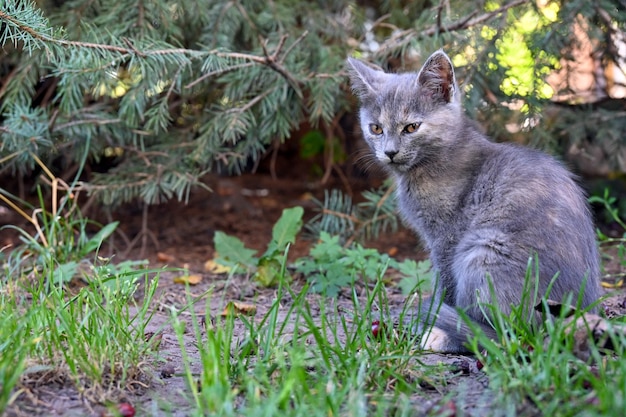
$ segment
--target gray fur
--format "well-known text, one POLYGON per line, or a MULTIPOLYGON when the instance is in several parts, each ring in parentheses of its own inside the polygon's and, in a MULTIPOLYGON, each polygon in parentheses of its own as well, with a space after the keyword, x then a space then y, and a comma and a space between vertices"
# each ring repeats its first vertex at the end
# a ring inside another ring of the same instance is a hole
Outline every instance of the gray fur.
MULTIPOLYGON (((437 51, 429 58, 419 73, 390 74, 371 68, 358 60, 348 59, 351 83, 361 102, 360 118, 363 134, 375 157, 395 179, 399 211, 405 223, 418 233, 429 252, 437 282, 433 302, 441 304, 434 326, 448 336, 445 341, 425 342, 425 347, 442 351, 462 351, 471 331, 461 321, 456 309, 461 309, 493 337, 494 333, 479 303, 496 304, 501 311, 509 313, 512 305, 520 305, 529 261, 535 254, 539 262, 538 283, 539 296, 545 295, 554 276, 558 274, 549 293, 549 299, 562 300, 569 295, 577 302, 580 293, 583 308, 593 303, 600 297, 599 260, 593 224, 585 196, 572 174, 553 158, 543 153, 515 145, 494 143, 487 139, 464 114, 451 60, 443 51, 437 51), (371 131, 370 124, 381 126, 383 132, 371 131), (413 123, 420 124, 415 132, 409 132, 413 123)), ((425 318, 424 325, 432 324, 425 318)))

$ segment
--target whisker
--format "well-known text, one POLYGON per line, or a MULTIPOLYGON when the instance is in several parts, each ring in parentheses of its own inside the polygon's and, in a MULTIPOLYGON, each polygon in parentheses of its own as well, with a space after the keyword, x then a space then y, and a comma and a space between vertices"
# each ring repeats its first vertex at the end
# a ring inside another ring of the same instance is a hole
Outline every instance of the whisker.
POLYGON ((354 161, 354 165, 361 169, 364 173, 368 175, 373 174, 377 176, 381 176, 385 174, 384 169, 371 151, 363 149, 355 152, 354 161))

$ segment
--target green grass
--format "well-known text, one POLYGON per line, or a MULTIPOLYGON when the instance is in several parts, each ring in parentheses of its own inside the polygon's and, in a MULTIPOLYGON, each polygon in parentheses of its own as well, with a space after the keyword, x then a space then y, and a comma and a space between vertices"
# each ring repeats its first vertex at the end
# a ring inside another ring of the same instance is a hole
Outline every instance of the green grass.
MULTIPOLYGON (((185 415, 198 416, 376 416, 451 415, 449 404, 456 404, 456 415, 485 415, 485 410, 471 413, 475 403, 488 408, 488 415, 602 416, 622 414, 626 404, 625 334, 609 333, 614 350, 608 353, 590 344, 586 361, 575 355, 578 340, 573 337, 572 318, 562 315, 550 318, 540 330, 529 325, 528 312, 517 309, 508 317, 490 309, 499 335, 495 342, 480 335, 473 342, 474 352, 485 367, 483 372, 471 371, 471 376, 487 382, 485 392, 476 395, 463 386, 464 377, 454 364, 427 364, 426 355, 417 348, 420 335, 411 333, 414 323, 408 306, 395 321, 383 280, 384 266, 376 279, 342 288, 343 301, 315 293, 308 282, 297 292, 287 272, 286 253, 280 261, 272 303, 257 317, 239 316, 209 317, 210 311, 219 311, 226 301, 222 293, 200 298, 189 295, 187 307, 170 310, 169 324, 173 327, 184 363, 176 377, 184 379, 187 389, 170 394, 186 399, 185 415), (380 338, 372 335, 372 320, 383 322, 380 338), (195 307, 198 302, 206 302, 204 317, 195 307)), ((92 235, 87 232, 89 221, 77 217, 41 212, 37 216, 41 234, 32 236, 23 231, 23 245, 10 252, 0 252, 3 263, 0 282, 0 414, 12 405, 30 383, 44 384, 63 379, 91 404, 106 404, 123 398, 130 385, 138 381, 147 385, 159 383, 153 377, 159 357, 152 340, 146 340, 146 327, 152 317, 158 277, 135 261, 115 264, 92 253, 113 230, 111 225, 92 235), (137 287, 143 286, 143 297, 137 298, 137 287), (75 280, 78 275, 84 284, 77 287, 75 280)), ((144 414, 173 414, 169 398, 165 397, 144 414)), ((530 305, 535 305, 541 297, 529 283, 526 292, 530 305)), ((526 281, 532 283, 532 269, 526 281)), ((578 311, 573 318, 584 317, 578 311)))
POLYGON ((340 310, 332 300, 321 299, 319 303, 308 301, 308 286, 297 294, 291 293, 288 286, 282 285, 277 289, 276 298, 265 315, 258 320, 249 320, 245 317, 228 316, 218 320, 213 327, 204 331, 197 316, 193 316, 192 325, 201 366, 199 374, 191 365, 193 361, 186 352, 184 340, 186 325, 174 315, 174 324, 187 366, 184 371, 194 416, 213 415, 269 415, 302 416, 355 415, 412 415, 413 406, 409 400, 412 390, 424 379, 440 379, 444 369, 440 367, 426 367, 415 356, 415 337, 396 331, 396 335, 374 340, 371 334, 372 317, 378 318, 378 313, 373 313, 372 308, 378 297, 385 303, 383 286, 379 284, 367 297, 363 306, 355 295, 351 303, 355 314, 340 310), (234 344, 233 331, 235 320, 244 320, 248 337, 234 344), (295 301, 288 307, 282 306, 282 298, 288 294, 295 301))
POLYGON ((504 336, 500 344, 485 343, 486 348, 481 357, 490 382, 490 388, 498 394, 494 399, 493 407, 502 415, 533 415, 568 416, 621 415, 624 409, 623 396, 626 391, 626 378, 624 372, 624 361, 620 359, 623 353, 624 341, 622 337, 614 354, 603 357, 597 348, 591 347, 592 362, 584 362, 573 354, 574 342, 563 319, 558 319, 547 327, 542 337, 528 336, 522 339, 515 335, 504 336))
POLYGON ((48 281, 52 279, 51 273, 46 276, 34 272, 31 281, 4 283, 0 289, 0 333, 2 337, 0 348, 0 411, 4 410, 16 393, 12 392, 21 376, 26 381, 40 378, 42 382, 68 379, 77 391, 91 401, 103 401, 114 393, 125 389, 127 384, 145 379, 143 365, 152 345, 145 340, 144 329, 150 318, 150 313, 147 308, 156 288, 158 279, 149 279, 145 271, 129 271, 112 276, 98 274, 90 275, 86 286, 76 290, 69 290, 63 285, 49 285, 48 281), (146 290, 144 298, 136 306, 132 296, 137 284, 128 284, 143 279, 146 290))
MULTIPOLYGON (((543 313, 542 327, 532 325, 528 312, 518 307, 508 317, 491 308, 498 333, 498 340, 490 340, 481 335, 474 340, 474 349, 480 361, 485 364, 485 371, 489 378, 489 388, 496 394, 493 399, 494 415, 602 416, 623 414, 626 389, 626 362, 622 359, 626 345, 626 330, 619 321, 603 320, 609 330, 594 342, 590 335, 595 327, 594 316, 585 309, 562 308, 556 315, 543 313), (605 340, 610 340, 611 349, 605 349, 605 340), (483 349, 478 348, 479 343, 483 349)), ((527 285, 528 305, 541 305, 541 311, 548 311, 548 305, 533 290, 531 285, 527 285)), ((532 270, 528 270, 526 283, 531 282, 532 270)), ((572 300, 568 304, 577 305, 580 301, 572 300)))
MULTIPOLYGON (((33 214, 28 220, 37 232, 33 234, 18 228, 23 244, 9 252, 7 247, 0 252, 2 264, 0 271, 0 415, 18 398, 31 388, 61 381, 75 389, 79 395, 89 402, 95 403, 118 397, 129 385, 139 381, 147 381, 145 361, 154 345, 151 340, 146 340, 145 329, 152 315, 149 307, 158 283, 158 277, 141 262, 123 262, 116 265, 93 254, 114 230, 117 224, 106 225, 91 235, 87 228, 93 228, 93 223, 82 217, 75 206, 67 205, 68 198, 51 212, 46 211, 41 192, 38 197, 41 208, 26 205, 33 214), (144 288, 142 299, 135 300, 136 290, 140 284, 144 288)), ((26 215, 25 211, 17 208, 18 213, 26 215)))
MULTIPOLYGON (((190 367, 184 371, 192 392, 193 415, 253 416, 258 415, 305 416, 372 415, 389 416, 414 415, 419 410, 429 409, 428 415, 446 415, 446 404, 451 401, 457 404, 457 415, 465 415, 462 406, 470 393, 447 384, 460 378, 449 365, 427 365, 420 360, 425 356, 416 347, 419 336, 410 333, 407 328, 388 329, 384 337, 374 338, 371 333, 371 321, 388 315, 386 293, 380 279, 366 294, 358 297, 354 287, 350 313, 339 308, 335 299, 311 297, 307 287, 296 294, 283 282, 269 311, 258 321, 229 317, 217 322, 214 328, 204 335, 195 317, 193 329, 200 352, 201 372, 195 375, 190 367), (244 320, 248 330, 246 341, 233 345, 232 330, 235 320, 244 320), (436 407, 425 407, 423 397, 435 397, 436 407), (448 395, 435 395, 427 388, 433 386, 443 393, 452 390, 448 395), (288 308, 281 304, 284 297, 295 300, 288 308), (294 328, 285 327, 286 321, 294 324, 294 328)), ((626 338, 618 332, 609 333, 615 350, 604 351, 590 343, 588 360, 582 360, 575 355, 574 320, 583 317, 584 311, 577 311, 572 317, 554 316, 541 329, 529 325, 528 312, 518 308, 509 317, 495 312, 494 321, 498 327, 499 340, 492 341, 480 335, 473 341, 477 358, 485 365, 484 372, 489 386, 476 400, 481 407, 489 407, 489 415, 601 416, 623 414, 626 389, 626 361, 622 360, 626 338)), ((536 297, 532 285, 528 285, 527 293, 531 304, 536 297)), ((182 327, 178 327, 183 351, 182 327)))
MULTIPOLYGON (((408 416, 426 408, 423 398, 433 397, 439 405, 454 401, 459 416, 467 393, 448 383, 461 379, 450 365, 426 365, 417 347, 419 335, 410 334, 411 322, 394 328, 382 276, 373 286, 353 286, 349 304, 311 293, 308 286, 295 293, 286 277, 283 259, 282 274, 271 305, 262 317, 231 316, 211 318, 193 313, 196 300, 189 297, 189 308, 171 311, 171 323, 179 341, 184 367, 181 371, 187 385, 188 415, 247 416, 408 416), (382 337, 372 337, 371 326, 373 319, 387 324, 382 337), (235 322, 242 321, 246 330, 243 337, 234 338, 235 322), (192 347, 184 336, 190 334, 195 338, 192 347)), ((33 270, 24 281, 4 281, 0 297, 0 331, 3 336, 0 352, 0 411, 15 398, 18 379, 27 380, 51 371, 66 376, 80 393, 97 403, 117 399, 128 383, 138 380, 150 383, 142 364, 153 355, 143 332, 151 316, 149 306, 157 281, 148 279, 146 271, 105 264, 92 266, 86 286, 72 292, 62 283, 51 285, 55 273, 49 269, 33 270), (144 299, 136 301, 133 295, 141 279, 146 289, 144 299)), ((574 343, 566 317, 555 317, 541 330, 532 329, 521 310, 508 316, 495 313, 500 340, 491 341, 479 336, 475 341, 485 348, 475 352, 483 363, 488 386, 480 401, 489 398, 491 415, 535 415, 568 416, 619 415, 623 409, 626 390, 626 361, 621 360, 626 342, 623 336, 612 335, 615 352, 605 356, 593 346, 587 363, 573 355, 574 343)), ((225 304, 218 293, 208 299, 205 311, 211 311, 211 303, 225 304)), ((427 415, 446 415, 441 406, 434 406, 427 415)))

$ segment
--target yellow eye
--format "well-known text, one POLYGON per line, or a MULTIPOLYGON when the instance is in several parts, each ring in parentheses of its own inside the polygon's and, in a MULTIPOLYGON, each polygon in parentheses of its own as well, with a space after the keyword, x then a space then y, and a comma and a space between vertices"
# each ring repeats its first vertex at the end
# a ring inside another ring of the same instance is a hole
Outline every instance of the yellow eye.
POLYGON ((403 133, 412 133, 416 132, 420 125, 419 123, 413 123, 406 125, 403 130, 403 133))
POLYGON ((381 135, 383 132, 383 130, 381 126, 376 124, 370 124, 369 127, 370 132, 375 135, 381 135))

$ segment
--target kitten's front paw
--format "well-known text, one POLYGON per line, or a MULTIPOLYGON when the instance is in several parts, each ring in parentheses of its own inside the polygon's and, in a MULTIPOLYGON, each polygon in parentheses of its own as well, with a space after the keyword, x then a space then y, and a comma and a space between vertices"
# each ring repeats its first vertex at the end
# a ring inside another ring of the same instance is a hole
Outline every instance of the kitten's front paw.
POLYGON ((445 331, 436 327, 432 327, 426 332, 422 334, 422 339, 420 345, 423 350, 441 353, 464 353, 468 351, 464 345, 459 343, 458 339, 453 337, 445 331))
POLYGON ((447 351, 446 347, 447 348, 451 341, 449 335, 444 331, 436 327, 432 327, 422 335, 422 337, 420 345, 423 350, 427 350, 435 352, 443 352, 447 351))

